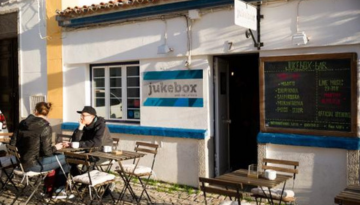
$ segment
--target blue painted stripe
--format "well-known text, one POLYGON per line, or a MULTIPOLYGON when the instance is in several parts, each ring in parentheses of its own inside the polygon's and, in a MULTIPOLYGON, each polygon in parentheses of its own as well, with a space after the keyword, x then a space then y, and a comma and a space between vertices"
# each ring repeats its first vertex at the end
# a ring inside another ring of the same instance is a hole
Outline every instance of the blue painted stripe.
MULTIPOLYGON (((122 9, 118 11, 95 15, 90 16, 82 17, 81 16, 70 19, 60 16, 56 16, 59 26, 66 27, 79 27, 94 24, 104 23, 108 22, 125 20, 130 19, 147 16, 163 14, 189 10, 193 9, 197 9, 211 7, 230 4, 234 4, 234 0, 194 0, 190 1, 187 1, 171 3, 145 7, 136 9, 122 10, 122 9)), ((251 0, 244 0, 249 1, 251 0)))
MULTIPOLYGON (((205 139, 206 135, 206 130, 200 129, 193 129, 171 128, 158 127, 138 126, 134 126, 114 124, 107 124, 108 127, 111 133, 129 134, 138 135, 156 136, 169 137, 180 138, 201 139, 205 139)), ((62 130, 68 130, 72 131, 76 129, 78 127, 78 123, 68 122, 64 122, 61 126, 62 130)))
POLYGON ((202 79, 203 77, 203 70, 183 70, 179 71, 155 71, 145 72, 144 75, 144 80, 165 80, 184 79, 202 79))
POLYGON ((143 105, 146 106, 150 106, 169 107, 203 107, 203 98, 147 98, 143 105))
POLYGON ((257 137, 258 143, 268 143, 286 145, 301 146, 316 147, 333 148, 337 148, 349 150, 360 150, 360 138, 352 137, 344 137, 322 136, 302 135, 294 134, 272 133, 262 133, 260 132, 257 137))

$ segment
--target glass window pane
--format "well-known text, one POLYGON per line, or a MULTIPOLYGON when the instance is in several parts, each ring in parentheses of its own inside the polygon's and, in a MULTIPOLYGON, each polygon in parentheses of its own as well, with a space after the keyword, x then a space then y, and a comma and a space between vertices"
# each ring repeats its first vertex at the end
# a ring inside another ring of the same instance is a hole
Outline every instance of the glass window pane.
POLYGON ((127 68, 127 76, 139 76, 139 66, 130 66, 128 67, 127 68))
POLYGON ((120 78, 111 78, 110 81, 110 87, 121 87, 122 83, 122 79, 120 78))
POLYGON ((128 108, 140 108, 140 100, 138 99, 129 99, 127 100, 128 104, 128 108))
POLYGON ((122 117, 122 102, 120 98, 120 100, 118 99, 111 99, 110 102, 110 118, 112 118, 121 119, 122 117))
POLYGON ((95 103, 95 107, 100 107, 105 106, 105 99, 101 98, 96 98, 95 103))
POLYGON ((128 88, 127 91, 127 97, 139 97, 140 95, 140 89, 138 88, 128 88))
POLYGON ((98 89, 94 92, 96 93, 96 98, 105 98, 105 91, 102 89, 98 89))
POLYGON ((96 77, 104 77, 105 75, 105 70, 102 68, 97 68, 93 69, 93 76, 96 77))
POLYGON ((122 96, 122 89, 118 88, 116 89, 110 89, 111 94, 110 92, 110 98, 121 98, 122 96))
POLYGON ((121 67, 119 68, 110 68, 110 77, 120 77, 121 75, 121 67))
POLYGON ((139 87, 140 85, 140 83, 139 78, 127 78, 127 86, 132 86, 130 87, 135 86, 139 87))
POLYGON ((94 79, 93 83, 94 81, 94 85, 92 86, 97 87, 105 87, 105 79, 94 79))
POLYGON ((105 99, 103 98, 95 98, 95 104, 94 108, 96 109, 97 113, 98 116, 102 116, 106 117, 106 112, 105 99))
POLYGON ((128 119, 140 119, 140 110, 128 110, 127 115, 128 119))

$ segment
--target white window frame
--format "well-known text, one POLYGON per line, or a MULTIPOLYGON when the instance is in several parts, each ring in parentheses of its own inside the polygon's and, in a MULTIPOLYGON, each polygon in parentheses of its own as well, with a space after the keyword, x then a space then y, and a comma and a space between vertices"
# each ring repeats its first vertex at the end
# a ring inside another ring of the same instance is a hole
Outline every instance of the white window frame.
MULTIPOLYGON (((140 68, 139 63, 135 64, 120 64, 98 65, 91 65, 91 92, 92 93, 91 98, 92 105, 96 109, 95 103, 96 95, 95 90, 95 86, 93 85, 95 77, 94 76, 94 69, 104 69, 105 75, 104 74, 105 86, 105 108, 106 116, 101 116, 110 121, 121 121, 136 122, 140 122, 140 118, 138 119, 129 119, 127 114, 128 109, 127 100, 132 98, 127 97, 127 88, 139 88, 139 99, 140 103, 139 110, 141 114, 141 87, 139 81, 139 86, 133 86, 127 87, 127 67, 139 67, 139 76, 130 76, 133 77, 138 77, 140 82, 140 68), (110 68, 121 68, 121 91, 122 97, 121 95, 122 109, 122 118, 120 119, 114 118, 110 118, 110 68)), ((133 109, 137 111, 137 108, 133 109)), ((132 108, 128 108, 131 110, 132 108)))

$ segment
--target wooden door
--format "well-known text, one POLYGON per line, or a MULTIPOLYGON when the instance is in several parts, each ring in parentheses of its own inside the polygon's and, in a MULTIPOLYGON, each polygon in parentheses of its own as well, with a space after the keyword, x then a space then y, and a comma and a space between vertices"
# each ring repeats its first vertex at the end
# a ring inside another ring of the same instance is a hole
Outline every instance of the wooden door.
POLYGON ((220 58, 216 57, 215 60, 215 123, 216 129, 215 144, 215 156, 216 160, 215 165, 215 175, 217 176, 222 174, 229 170, 230 166, 229 145, 229 126, 231 122, 229 115, 229 66, 228 61, 224 60, 220 58))

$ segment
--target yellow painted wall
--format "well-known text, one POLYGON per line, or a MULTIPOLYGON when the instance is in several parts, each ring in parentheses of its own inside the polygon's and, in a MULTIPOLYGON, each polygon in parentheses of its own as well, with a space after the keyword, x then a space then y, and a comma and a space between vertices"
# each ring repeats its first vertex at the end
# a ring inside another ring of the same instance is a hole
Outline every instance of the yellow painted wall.
POLYGON ((62 0, 52 0, 50 1, 46 1, 47 27, 46 25, 47 33, 47 66, 48 86, 47 101, 53 103, 53 108, 49 115, 49 118, 63 119, 63 82, 62 59, 62 32, 55 19, 57 9, 62 10, 62 0))

